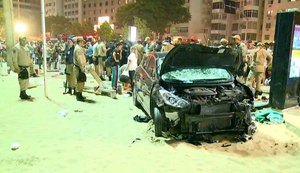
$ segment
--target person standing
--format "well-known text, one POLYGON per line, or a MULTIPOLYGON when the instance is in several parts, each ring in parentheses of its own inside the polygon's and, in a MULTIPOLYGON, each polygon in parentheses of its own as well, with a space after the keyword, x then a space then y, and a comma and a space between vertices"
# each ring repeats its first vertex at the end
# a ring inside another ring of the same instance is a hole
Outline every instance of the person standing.
POLYGON ((249 74, 247 78, 247 83, 246 83, 248 87, 251 87, 253 83, 253 81, 254 79, 256 84, 255 91, 255 96, 257 99, 257 96, 262 94, 261 85, 262 80, 264 76, 266 61, 267 63, 267 59, 271 59, 271 57, 267 51, 264 48, 262 43, 258 43, 257 45, 258 47, 257 51, 254 54, 252 63, 250 66, 250 70, 249 74))
POLYGON ((112 88, 115 90, 117 90, 117 87, 119 75, 119 64, 122 59, 122 45, 121 43, 117 43, 116 48, 113 53, 113 58, 115 63, 113 67, 112 68, 112 88))
POLYGON ((161 52, 168 52, 175 47, 174 46, 174 45, 171 44, 171 40, 172 42, 171 37, 166 37, 162 44, 161 52))
POLYGON ((106 42, 107 41, 103 40, 100 42, 99 49, 99 60, 98 58, 99 66, 99 75, 102 81, 106 80, 105 79, 103 76, 104 66, 104 62, 106 58, 106 53, 107 51, 106 46, 106 42))
POLYGON ((54 46, 54 51, 56 52, 54 52, 56 57, 55 58, 55 65, 54 69, 57 69, 57 67, 59 71, 60 69, 61 60, 64 55, 65 47, 66 47, 65 43, 62 38, 62 36, 60 33, 57 37, 58 41, 56 42, 54 46))
POLYGON ((220 46, 219 44, 218 48, 228 48, 228 40, 224 38, 223 37, 220 41, 220 46))
POLYGON ((82 94, 86 80, 85 69, 86 63, 86 59, 84 50, 83 45, 83 39, 79 38, 76 40, 77 44, 75 47, 74 52, 74 73, 77 80, 76 89, 76 100, 79 101, 85 101, 85 97, 82 96, 82 94))
POLYGON ((137 53, 137 59, 138 61, 137 60, 138 65, 139 65, 143 58, 144 52, 144 46, 142 45, 142 41, 140 40, 138 40, 136 44, 131 47, 136 47, 137 53))
POLYGON ((76 92, 75 90, 76 80, 74 72, 74 48, 75 50, 74 40, 70 39, 68 41, 68 49, 66 53, 66 79, 67 83, 66 84, 68 88, 68 92, 67 93, 72 95, 73 94, 77 93, 76 92), (75 91, 72 93, 73 89, 75 91))
POLYGON ((87 60, 89 64, 93 64, 94 63, 93 60, 93 43, 92 42, 88 42, 87 45, 87 60))
POLYGON ((131 92, 133 92, 134 82, 134 76, 137 66, 137 51, 136 47, 132 47, 130 51, 131 52, 128 58, 127 66, 125 70, 129 72, 129 75, 131 87, 131 92))
POLYGON ((154 51, 154 45, 155 45, 153 41, 150 37, 146 37, 145 39, 145 43, 144 52, 147 54, 154 51))
POLYGON ((27 46, 26 45, 26 37, 22 36, 20 37, 19 38, 19 43, 16 44, 13 49, 13 65, 14 69, 12 70, 18 74, 18 78, 20 89, 20 93, 19 97, 23 100, 28 100, 32 97, 29 95, 27 95, 26 90, 27 90, 29 85, 30 67, 31 63, 30 52, 27 46))
POLYGON ((102 74, 99 72, 101 71, 100 66, 100 61, 99 63, 100 57, 100 46, 101 42, 100 38, 98 39, 96 44, 94 44, 93 49, 93 57, 95 68, 96 74, 100 77, 102 74))
POLYGON ((242 41, 240 36, 238 35, 234 35, 233 37, 235 45, 236 45, 236 49, 237 47, 241 52, 242 58, 241 63, 239 68, 238 77, 238 81, 242 83, 245 83, 245 76, 244 76, 246 72, 247 64, 246 65, 247 61, 246 57, 247 51, 247 47, 242 41))

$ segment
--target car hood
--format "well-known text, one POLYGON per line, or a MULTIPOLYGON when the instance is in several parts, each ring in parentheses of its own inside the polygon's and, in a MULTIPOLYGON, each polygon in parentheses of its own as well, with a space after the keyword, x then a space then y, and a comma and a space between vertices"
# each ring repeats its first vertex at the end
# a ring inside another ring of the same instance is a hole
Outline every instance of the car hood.
POLYGON ((173 48, 166 56, 163 61, 161 65, 160 72, 160 76, 166 73, 177 69, 190 68, 221 68, 225 69, 229 71, 234 75, 236 74, 239 66, 240 66, 242 58, 241 53, 238 49, 224 48, 214 48, 200 45, 196 44, 187 44, 185 45, 179 45, 173 48))

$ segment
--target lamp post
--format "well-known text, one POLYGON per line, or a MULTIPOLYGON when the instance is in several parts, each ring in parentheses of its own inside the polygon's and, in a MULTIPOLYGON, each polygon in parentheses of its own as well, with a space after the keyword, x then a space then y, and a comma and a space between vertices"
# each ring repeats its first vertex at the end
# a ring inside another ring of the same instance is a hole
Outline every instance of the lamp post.
POLYGON ((5 34, 6 38, 7 50, 7 62, 10 67, 11 70, 15 70, 13 68, 12 61, 13 53, 12 48, 14 45, 14 37, 13 20, 14 22, 13 15, 13 5, 12 0, 4 0, 3 3, 3 8, 5 24, 5 29, 6 33, 5 34))
POLYGON ((42 31, 43 48, 43 65, 44 69, 43 67, 44 73, 44 94, 46 98, 48 98, 47 85, 46 74, 47 76, 47 61, 46 57, 47 55, 46 38, 46 34, 45 17, 45 1, 43 0, 41 0, 41 15, 42 31))

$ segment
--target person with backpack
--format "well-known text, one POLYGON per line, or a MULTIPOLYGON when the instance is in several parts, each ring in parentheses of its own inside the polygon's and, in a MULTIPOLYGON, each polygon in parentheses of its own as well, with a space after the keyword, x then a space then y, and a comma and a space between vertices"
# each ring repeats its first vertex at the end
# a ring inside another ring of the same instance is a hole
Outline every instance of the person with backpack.
POLYGON ((112 68, 112 87, 114 90, 118 90, 117 89, 119 74, 119 66, 120 62, 122 59, 122 48, 123 44, 119 43, 116 44, 116 49, 114 50, 112 55, 114 62, 114 64, 112 68))
POLYGON ((104 65, 103 65, 105 68, 106 74, 109 79, 109 81, 111 81, 112 71, 111 66, 112 68, 113 64, 111 65, 107 64, 107 61, 112 60, 113 62, 113 58, 112 56, 114 49, 115 51, 115 46, 113 42, 110 42, 107 46, 106 56, 104 60, 103 59, 104 65))

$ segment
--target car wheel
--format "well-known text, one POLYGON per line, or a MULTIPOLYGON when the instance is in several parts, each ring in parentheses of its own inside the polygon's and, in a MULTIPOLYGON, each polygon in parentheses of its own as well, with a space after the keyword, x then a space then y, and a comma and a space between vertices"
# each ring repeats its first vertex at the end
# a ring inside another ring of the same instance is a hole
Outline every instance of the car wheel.
POLYGON ((134 86, 132 95, 133 99, 133 102, 134 106, 138 107, 136 108, 141 108, 141 104, 138 102, 137 97, 137 93, 136 86, 134 86))
POLYGON ((255 132, 257 128, 254 122, 250 122, 252 123, 248 126, 247 133, 248 135, 252 136, 255 132))
POLYGON ((163 117, 161 111, 158 109, 160 108, 154 107, 153 114, 153 118, 155 129, 155 135, 156 137, 160 137, 162 136, 163 124, 163 117))

